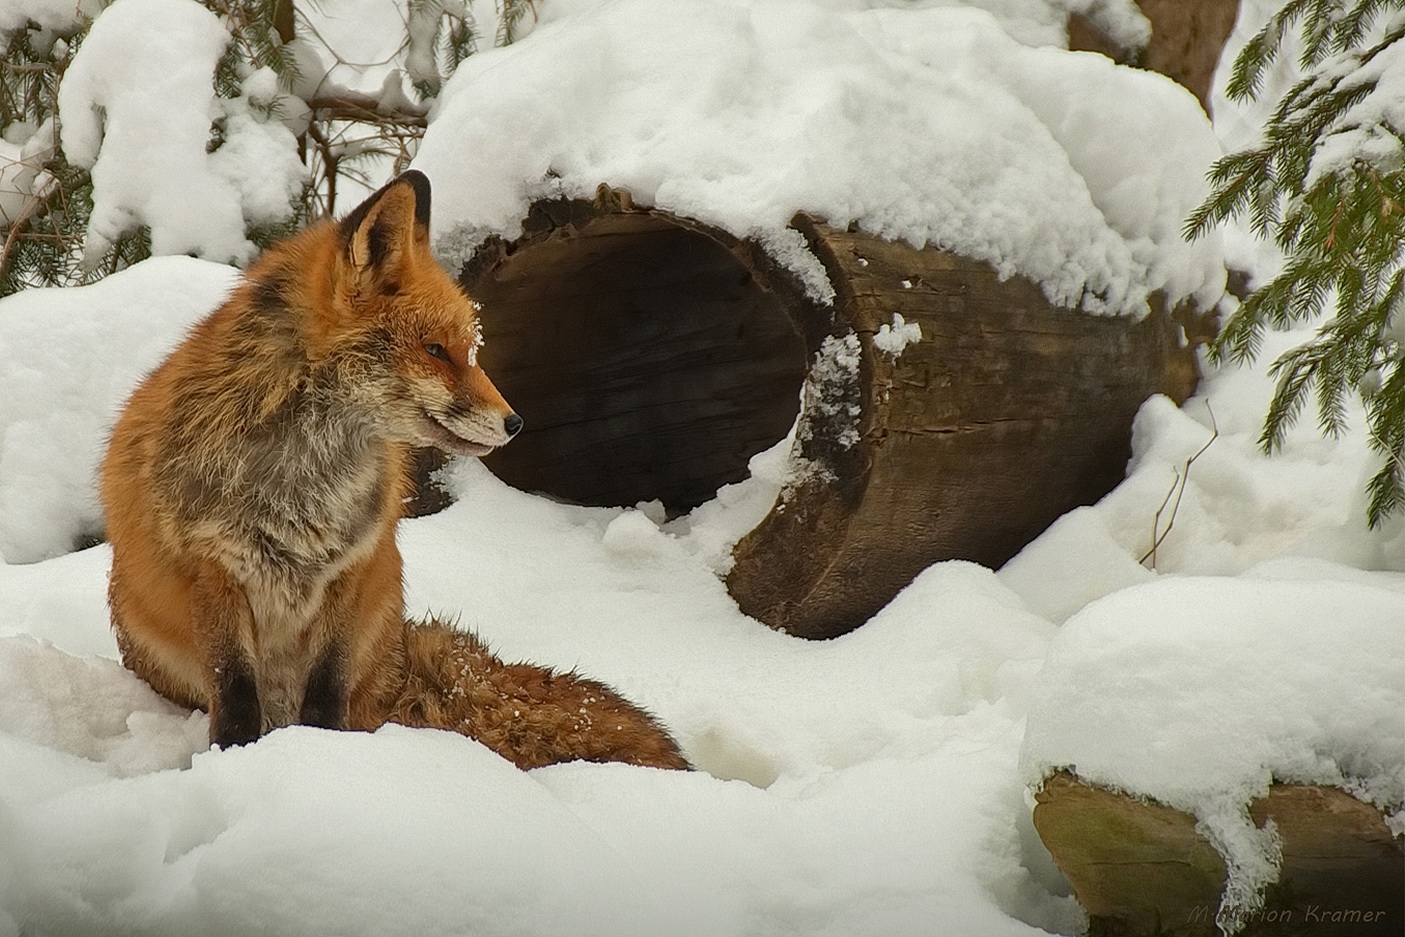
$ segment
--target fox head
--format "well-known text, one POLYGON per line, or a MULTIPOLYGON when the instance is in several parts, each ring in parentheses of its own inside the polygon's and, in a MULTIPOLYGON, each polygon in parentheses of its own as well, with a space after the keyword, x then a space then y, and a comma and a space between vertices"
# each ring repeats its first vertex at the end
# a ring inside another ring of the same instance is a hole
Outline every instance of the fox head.
POLYGON ((476 362, 481 341, 476 306, 437 263, 429 248, 430 187, 424 174, 412 170, 401 175, 364 201, 337 225, 338 247, 332 301, 336 313, 325 337, 331 345, 354 345, 356 336, 375 336, 358 389, 375 413, 380 432, 393 441, 469 455, 483 455, 509 441, 524 425, 476 362))

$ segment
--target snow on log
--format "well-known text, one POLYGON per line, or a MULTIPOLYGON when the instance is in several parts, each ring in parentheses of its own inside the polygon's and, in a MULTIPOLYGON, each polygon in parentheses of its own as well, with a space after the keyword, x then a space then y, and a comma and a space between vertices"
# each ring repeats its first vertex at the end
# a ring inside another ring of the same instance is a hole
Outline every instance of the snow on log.
POLYGON ((1095 501, 1120 481, 1129 455, 1132 418, 1146 397, 1162 392, 1181 402, 1198 380, 1194 348, 1205 323, 1157 303, 1142 320, 1055 308, 1036 285, 940 250, 921 250, 796 215, 799 254, 730 234, 675 214, 634 206, 626 194, 603 189, 594 201, 559 199, 534 202, 518 239, 488 238, 462 269, 461 282, 483 305, 484 367, 527 423, 515 442, 484 461, 513 486, 581 504, 626 506, 657 500, 674 516, 712 498, 720 486, 745 478, 749 457, 781 440, 799 416, 789 482, 769 515, 737 545, 726 584, 744 612, 791 634, 820 639, 851 631, 878 611, 922 569, 939 560, 962 558, 997 567, 1070 508, 1095 501))
POLYGON ((1247 807, 1254 825, 1263 830, 1271 821, 1281 845, 1281 862, 1276 884, 1270 885, 1257 908, 1222 904, 1226 878, 1225 861, 1201 832, 1193 815, 1084 783, 1065 771, 1052 775, 1035 795, 1034 826, 1091 919, 1089 932, 1107 937, 1218 937, 1220 933, 1266 934, 1400 935, 1405 929, 1405 840, 1393 835, 1379 810, 1332 786, 1275 784, 1247 807))

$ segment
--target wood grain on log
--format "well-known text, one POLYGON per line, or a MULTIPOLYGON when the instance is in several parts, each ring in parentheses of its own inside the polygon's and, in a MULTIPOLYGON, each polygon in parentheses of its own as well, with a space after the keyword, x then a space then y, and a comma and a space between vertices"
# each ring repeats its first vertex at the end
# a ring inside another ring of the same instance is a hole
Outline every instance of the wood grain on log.
POLYGON ((988 265, 798 218, 797 224, 837 287, 834 334, 855 333, 859 346, 857 440, 824 419, 802 417, 799 456, 819 468, 783 494, 783 502, 737 545, 727 587, 745 613, 792 634, 819 639, 848 632, 872 616, 922 569, 939 560, 959 558, 999 567, 1064 512, 1098 499, 1121 481, 1130 452, 1131 419, 1147 397, 1162 392, 1181 402, 1193 391, 1198 375, 1192 341, 1205 335, 1206 323, 1184 316, 1193 333, 1188 342, 1178 322, 1160 305, 1141 322, 1054 308, 1034 284, 1017 278, 1002 281, 988 265), (873 345, 873 337, 896 314, 920 326, 923 338, 895 358, 873 345))
POLYGON ((1063 771, 1049 778, 1037 794, 1033 825, 1090 916, 1090 937, 1213 937, 1221 932, 1215 921, 1241 920, 1245 937, 1328 935, 1396 937, 1405 931, 1405 857, 1401 838, 1392 835, 1379 810, 1334 787, 1271 785, 1268 796, 1252 801, 1248 812, 1256 825, 1274 822, 1283 848, 1279 881, 1266 892, 1263 908, 1250 912, 1219 908, 1225 881, 1225 862, 1197 829, 1193 815, 1086 784, 1063 771))

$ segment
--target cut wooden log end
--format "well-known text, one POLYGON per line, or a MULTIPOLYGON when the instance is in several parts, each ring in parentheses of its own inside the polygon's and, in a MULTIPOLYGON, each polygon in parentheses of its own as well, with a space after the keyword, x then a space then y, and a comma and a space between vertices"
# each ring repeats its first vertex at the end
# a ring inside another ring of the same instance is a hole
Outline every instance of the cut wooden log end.
POLYGON ((1251 802, 1248 814, 1260 828, 1272 820, 1283 845, 1279 882, 1268 889, 1261 909, 1220 908, 1225 881, 1225 861, 1197 830, 1195 817, 1165 806, 1089 785, 1065 771, 1051 776, 1036 795, 1033 825, 1090 918, 1090 937, 1210 937, 1221 933, 1219 924, 1242 923, 1245 937, 1328 935, 1396 937, 1405 932, 1405 849, 1377 809, 1334 787, 1273 784, 1267 796, 1251 802))
POLYGON ((799 217, 795 222, 828 272, 837 292, 830 352, 840 360, 826 363, 823 348, 812 374, 797 436, 797 476, 773 511, 737 545, 727 586, 743 611, 789 633, 819 639, 848 632, 872 616, 920 571, 938 560, 966 559, 997 568, 1069 509, 1096 501, 1121 481, 1129 458, 1132 420, 1145 399, 1160 392, 1182 403, 1199 380, 1194 345, 1207 337, 1213 326, 1183 309, 1171 314, 1160 302, 1140 321, 1052 307, 1036 285, 1018 278, 1001 280, 990 266, 935 250, 921 250, 799 217), (922 338, 895 351, 894 330, 916 326, 922 338), (832 376, 839 367, 853 364, 848 386, 832 376))
POLYGON ((792 222, 835 289, 831 307, 757 244, 689 219, 633 205, 626 194, 603 189, 595 200, 549 200, 533 205, 519 239, 487 241, 460 273, 465 288, 482 303, 483 366, 527 423, 519 438, 484 462, 513 486, 577 504, 630 506, 657 499, 674 516, 712 498, 721 486, 745 478, 750 457, 782 439, 795 421, 805 387, 791 482, 770 514, 737 545, 727 585, 743 612, 793 634, 821 639, 849 631, 868 619, 928 564, 953 557, 999 566, 1064 512, 1098 499, 1123 478, 1133 416, 1147 397, 1162 392, 1181 402, 1198 380, 1194 344, 1213 331, 1201 318, 1158 305, 1140 322, 1053 308, 1035 285, 939 250, 921 250, 799 216, 792 222), (921 332, 921 340, 901 347, 897 315, 921 332))

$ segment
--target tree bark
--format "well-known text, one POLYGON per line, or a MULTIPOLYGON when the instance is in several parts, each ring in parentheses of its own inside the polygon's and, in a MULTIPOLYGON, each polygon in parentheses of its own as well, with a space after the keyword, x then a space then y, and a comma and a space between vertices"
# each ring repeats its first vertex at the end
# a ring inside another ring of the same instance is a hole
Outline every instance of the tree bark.
POLYGON ((1152 25, 1152 37, 1143 50, 1125 50, 1118 47, 1084 16, 1072 13, 1068 25, 1070 49, 1100 52, 1122 63, 1135 65, 1164 74, 1191 91, 1209 114, 1212 82, 1224 45, 1234 26, 1239 12, 1240 0, 1135 0, 1152 25))

